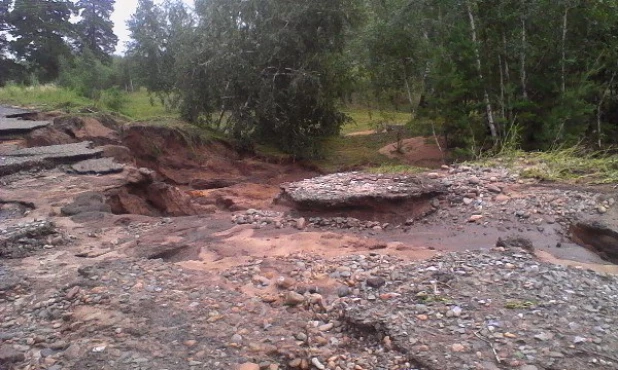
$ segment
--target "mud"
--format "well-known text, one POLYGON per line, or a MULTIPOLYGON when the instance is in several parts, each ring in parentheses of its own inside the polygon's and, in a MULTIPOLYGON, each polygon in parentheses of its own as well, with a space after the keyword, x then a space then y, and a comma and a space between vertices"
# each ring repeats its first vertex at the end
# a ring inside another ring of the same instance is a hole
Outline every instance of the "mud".
MULTIPOLYGON (((116 123, 92 118, 69 118, 56 116, 51 126, 33 132, 23 141, 14 141, 13 146, 39 144, 39 138, 46 137, 45 144, 56 144, 55 140, 77 142, 84 140, 94 141, 107 157, 112 157, 126 165, 122 172, 103 176, 69 174, 56 170, 46 170, 35 178, 27 175, 8 178, 9 186, 0 194, 0 198, 18 203, 37 199, 28 210, 12 205, 3 205, 0 217, 18 219, 27 213, 29 217, 71 216, 58 222, 71 230, 106 230, 94 239, 85 232, 88 248, 78 253, 87 256, 116 253, 183 263, 198 269, 239 264, 245 259, 257 256, 283 256, 295 253, 316 253, 331 256, 371 252, 375 250, 413 259, 424 258, 440 251, 492 248, 498 238, 511 234, 521 235, 532 240, 536 250, 555 259, 602 266, 606 264, 595 250, 586 249, 571 241, 561 225, 546 226, 543 230, 506 226, 502 227, 449 220, 435 211, 447 206, 444 200, 436 200, 437 193, 408 199, 377 199, 369 204, 363 202, 335 207, 297 207, 281 201, 280 185, 321 175, 316 169, 301 163, 279 163, 237 153, 226 143, 216 140, 205 140, 189 131, 137 124, 122 127, 116 123), (342 230, 290 228, 274 224, 235 226, 230 220, 232 214, 250 209, 275 210, 296 217, 313 218, 353 217, 362 220, 374 220, 391 226, 375 230, 342 230), (80 203, 92 190, 104 197, 95 204, 80 203)), ((420 148, 433 145, 425 137, 408 142, 422 144, 420 148)), ((427 159, 436 165, 434 153, 427 159)))

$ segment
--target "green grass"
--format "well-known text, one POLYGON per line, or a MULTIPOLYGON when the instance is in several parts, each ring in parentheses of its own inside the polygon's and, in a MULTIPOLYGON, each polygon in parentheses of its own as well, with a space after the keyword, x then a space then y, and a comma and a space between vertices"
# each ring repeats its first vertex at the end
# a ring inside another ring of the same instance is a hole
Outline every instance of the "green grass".
POLYGON ((341 133, 344 135, 356 132, 375 130, 379 123, 395 124, 402 125, 408 123, 411 117, 410 113, 398 112, 395 111, 373 110, 367 108, 357 107, 348 107, 342 111, 352 118, 352 121, 343 126, 341 133))
POLYGON ((618 183, 618 155, 611 155, 604 151, 590 151, 580 146, 568 147, 542 152, 526 152, 519 150, 505 150, 493 157, 480 159, 477 163, 487 166, 501 165, 516 170, 525 178, 533 178, 544 181, 556 181, 583 184, 613 184, 618 183))
MULTIPOLYGON (((13 85, 0 88, 0 103, 48 111, 53 110, 64 110, 70 112, 75 112, 86 107, 109 112, 110 110, 101 103, 81 96, 72 90, 49 84, 28 87, 13 85)), ((167 112, 155 97, 151 98, 144 89, 135 92, 123 94, 122 106, 115 112, 131 120, 140 121, 165 119, 170 120, 178 120, 178 114, 167 112)))
POLYGON ((413 166, 402 164, 382 164, 382 165, 365 169, 365 171, 372 173, 383 174, 415 174, 427 171, 427 168, 413 166))
POLYGON ((46 85, 27 87, 12 85, 0 88, 0 103, 32 108, 48 110, 73 108, 76 107, 93 106, 93 102, 89 99, 79 96, 76 92, 66 89, 57 87, 53 85, 46 85))
POLYGON ((127 94, 127 103, 118 111, 122 114, 132 119, 141 121, 157 119, 157 120, 166 119, 173 121, 178 120, 179 116, 176 112, 168 112, 160 103, 156 97, 148 95, 148 91, 141 89, 135 92, 127 94))
POLYGON ((387 145, 397 141, 397 134, 393 132, 387 133, 353 136, 345 136, 332 137, 324 140, 323 145, 324 159, 315 161, 316 165, 328 172, 354 170, 362 168, 401 164, 395 159, 388 158, 377 151, 387 145))

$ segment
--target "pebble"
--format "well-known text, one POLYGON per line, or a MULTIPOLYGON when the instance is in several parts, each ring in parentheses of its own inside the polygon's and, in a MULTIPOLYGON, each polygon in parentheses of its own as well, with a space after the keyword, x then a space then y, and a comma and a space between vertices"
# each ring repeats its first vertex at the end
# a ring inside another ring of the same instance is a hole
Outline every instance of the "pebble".
POLYGON ((318 358, 314 357, 315 358, 312 358, 311 362, 317 369, 322 370, 326 369, 325 365, 324 365, 320 362, 318 358))
POLYGON ((459 343, 456 343, 452 345, 451 348, 453 352, 464 352, 465 350, 465 346, 459 343))
POLYGON ((366 279, 366 284, 371 287, 375 289, 377 289, 385 285, 386 284, 386 280, 384 278, 376 276, 372 276, 366 279))
POLYGON ((305 297, 301 294, 298 293, 294 291, 290 291, 286 293, 285 300, 285 304, 288 305, 293 306, 298 305, 304 302, 305 301, 305 297))
POLYGON ((25 360, 25 356, 23 352, 17 350, 8 345, 0 345, 0 364, 4 363, 8 364, 21 362, 25 360))
POLYGON ((348 286, 344 285, 337 287, 337 293, 338 297, 345 297, 349 295, 350 295, 350 289, 348 286))
POLYGON ((237 370, 260 370, 260 365, 255 363, 251 363, 247 362, 248 363, 244 363, 238 366, 237 370))
POLYGON ((480 221, 485 216, 481 215, 473 215, 469 217, 468 222, 470 222, 471 223, 480 221))

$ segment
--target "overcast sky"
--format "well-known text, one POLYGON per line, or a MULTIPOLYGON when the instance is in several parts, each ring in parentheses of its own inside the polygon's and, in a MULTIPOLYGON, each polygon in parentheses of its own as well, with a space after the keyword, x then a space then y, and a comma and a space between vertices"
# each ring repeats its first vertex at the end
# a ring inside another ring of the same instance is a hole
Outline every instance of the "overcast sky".
MULTIPOLYGON (((136 9, 138 0, 117 0, 115 6, 115 10, 111 20, 114 22, 114 33, 118 36, 119 40, 116 50, 116 54, 124 54, 126 47, 126 42, 129 41, 129 32, 127 28, 126 23, 134 13, 136 9)), ((193 3, 193 0, 182 0, 192 7, 193 3)), ((163 2, 160 0, 156 2, 163 2)))

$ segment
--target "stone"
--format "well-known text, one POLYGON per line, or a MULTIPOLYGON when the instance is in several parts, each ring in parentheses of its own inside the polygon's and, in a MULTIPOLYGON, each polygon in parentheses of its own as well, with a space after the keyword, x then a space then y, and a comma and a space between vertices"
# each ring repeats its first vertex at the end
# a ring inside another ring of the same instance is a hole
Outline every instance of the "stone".
POLYGON ((17 363, 21 362, 25 360, 25 356, 23 352, 19 351, 8 345, 0 345, 0 364, 7 363, 5 364, 17 363))
POLYGON ((298 230, 302 230, 306 228, 306 219, 302 217, 296 220, 296 227, 298 230))
POLYGON ((377 289, 385 285, 387 281, 383 278, 378 276, 372 276, 368 278, 367 277, 366 282, 367 286, 377 289))
POLYGON ((79 358, 81 354, 81 349, 79 345, 75 343, 73 343, 63 352, 63 356, 67 359, 70 360, 74 360, 79 358))
POLYGON ((478 185, 480 183, 480 179, 476 176, 470 176, 468 179, 468 183, 472 185, 478 185))
POLYGON ((467 221, 471 223, 480 221, 485 216, 481 215, 472 215, 467 221))
POLYGON ((259 364, 247 362, 242 364, 237 367, 237 370, 260 370, 260 368, 259 364))
POLYGON ((453 352, 464 352, 465 350, 465 346, 459 343, 456 343, 452 345, 451 348, 453 352))
POLYGON ((296 358, 292 360, 287 364, 292 368, 300 368, 302 363, 302 360, 300 358, 296 358))
POLYGON ((294 291, 290 291, 286 293, 285 300, 285 304, 291 306, 295 306, 304 303, 305 299, 303 295, 298 293, 294 291))
POLYGON ((231 343, 238 344, 242 344, 243 340, 243 339, 242 335, 236 333, 232 335, 231 340, 230 338, 231 343))
POLYGON ((345 297, 349 295, 350 295, 350 289, 348 286, 344 285, 337 287, 337 293, 338 297, 345 297))
POLYGON ((324 370, 326 369, 325 365, 324 365, 320 362, 318 358, 314 357, 315 358, 312 358, 311 362, 316 368, 320 370, 324 370))
POLYGON ((502 189, 499 187, 495 185, 487 185, 486 188, 490 192, 498 194, 502 192, 502 189))
POLYGON ((276 281, 276 285, 278 288, 286 290, 292 288, 295 284, 296 286, 296 281, 293 279, 287 277, 281 276, 279 277, 278 277, 276 281))

